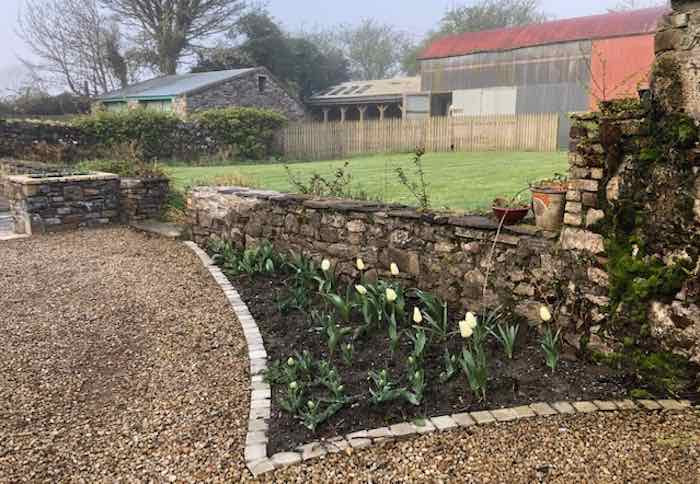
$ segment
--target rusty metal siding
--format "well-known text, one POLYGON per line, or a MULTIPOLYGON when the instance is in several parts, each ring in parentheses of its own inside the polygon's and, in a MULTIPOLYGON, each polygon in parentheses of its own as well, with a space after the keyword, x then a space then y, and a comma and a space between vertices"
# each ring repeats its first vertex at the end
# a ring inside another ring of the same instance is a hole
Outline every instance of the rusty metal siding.
POLYGON ((601 100, 636 96, 640 85, 648 85, 654 59, 654 35, 649 35, 594 41, 592 50, 591 71, 594 80, 591 84, 591 90, 590 109, 596 110, 601 100))
POLYGON ((586 83, 589 77, 589 67, 592 43, 588 40, 554 45, 527 48, 504 52, 482 53, 450 58, 426 60, 421 62, 422 80, 422 91, 449 92, 456 90, 514 86, 523 86, 545 84, 556 84, 568 82, 581 82, 586 83))
POLYGON ((600 39, 630 36, 642 34, 652 34, 656 32, 658 23, 663 15, 668 12, 668 7, 660 7, 622 12, 616 12, 593 16, 558 20, 531 25, 447 36, 436 40, 421 54, 420 59, 431 59, 453 57, 482 52, 501 51, 576 41, 584 39, 600 39))

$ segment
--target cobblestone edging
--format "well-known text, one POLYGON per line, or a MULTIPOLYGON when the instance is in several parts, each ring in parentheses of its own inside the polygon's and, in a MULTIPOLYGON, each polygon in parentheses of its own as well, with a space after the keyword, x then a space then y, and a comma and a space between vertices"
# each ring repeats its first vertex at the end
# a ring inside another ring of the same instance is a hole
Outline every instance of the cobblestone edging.
POLYGON ((268 422, 271 416, 271 387, 263 381, 262 373, 267 368, 267 355, 259 328, 242 299, 222 272, 195 242, 185 242, 198 256, 225 293, 243 328, 248 345, 251 380, 251 402, 246 443, 244 454, 247 468, 255 476, 304 461, 324 456, 330 453, 349 452, 384 442, 432 432, 468 427, 535 417, 545 417, 557 415, 582 414, 604 411, 644 411, 683 410, 693 407, 689 400, 631 400, 591 401, 539 403, 508 408, 463 413, 427 418, 421 421, 405 422, 385 427, 359 431, 329 439, 300 445, 294 451, 281 452, 268 457, 267 447, 269 427, 268 422))

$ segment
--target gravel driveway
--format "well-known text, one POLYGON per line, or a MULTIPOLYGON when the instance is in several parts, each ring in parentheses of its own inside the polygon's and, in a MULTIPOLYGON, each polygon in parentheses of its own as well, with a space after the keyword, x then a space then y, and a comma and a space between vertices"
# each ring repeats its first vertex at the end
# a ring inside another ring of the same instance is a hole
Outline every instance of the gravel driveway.
MULTIPOLYGON (((223 295, 195 257, 182 244, 152 238, 123 229, 105 229, 0 243, 0 482, 33 481, 249 481, 242 457, 249 403, 246 348, 243 337, 223 295)), ((608 413, 527 420, 435 434, 352 453, 335 455, 284 469, 263 478, 271 482, 675 482, 687 484, 700 482, 700 411, 673 413, 608 413)))
POLYGON ((243 336, 223 294, 196 258, 183 244, 148 237, 123 229, 108 229, 0 243, 0 334, 3 340, 0 355, 0 481, 129 480, 202 480, 212 476, 238 483, 245 469, 242 454, 249 405, 247 359, 243 336))

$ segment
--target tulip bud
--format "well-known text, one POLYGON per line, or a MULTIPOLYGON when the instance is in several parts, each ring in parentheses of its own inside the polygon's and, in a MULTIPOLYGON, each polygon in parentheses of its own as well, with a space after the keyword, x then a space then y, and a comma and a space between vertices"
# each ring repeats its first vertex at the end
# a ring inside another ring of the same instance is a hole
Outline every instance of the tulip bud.
POLYGON ((290 367, 295 365, 295 361, 291 356, 287 361, 287 365, 290 366, 290 367))
POLYGON ((541 319, 545 322, 547 322, 551 321, 552 317, 551 313, 547 307, 545 306, 541 306, 540 311, 540 315, 541 319))
POLYGON ((367 289, 362 285, 356 285, 355 287, 357 292, 361 295, 363 296, 367 294, 367 289))
POLYGON ((307 407, 311 410, 315 407, 315 405, 313 401, 309 400, 307 403, 307 407))
POLYGON ((298 387, 298 385, 296 381, 294 381, 289 384, 289 388, 292 390, 296 390, 298 387))
POLYGON ((419 308, 415 307, 417 308, 414 308, 413 319, 414 322, 418 324, 420 324, 423 320, 422 314, 419 308))
POLYGON ((366 267, 363 260, 360 258, 358 258, 356 262, 356 266, 358 270, 363 271, 364 271, 366 267))
POLYGON ((459 322, 459 327, 462 338, 467 339, 473 335, 473 329, 470 325, 468 321, 464 320, 459 322))
POLYGON ((396 301, 397 299, 397 293, 392 289, 387 287, 386 292, 386 298, 388 302, 392 303, 396 301))
POLYGON ((322 262, 321 267, 324 272, 325 272, 329 271, 331 267, 331 263, 328 259, 324 259, 322 262))
POLYGON ((390 267, 390 271, 393 276, 398 276, 400 273, 398 265, 395 263, 391 263, 390 267))

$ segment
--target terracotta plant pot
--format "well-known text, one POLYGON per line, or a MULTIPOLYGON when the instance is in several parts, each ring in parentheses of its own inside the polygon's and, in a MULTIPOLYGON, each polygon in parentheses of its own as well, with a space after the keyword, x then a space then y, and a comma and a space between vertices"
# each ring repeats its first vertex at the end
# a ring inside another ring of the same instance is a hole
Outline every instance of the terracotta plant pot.
POLYGON ((514 225, 520 223, 528 214, 531 208, 527 207, 502 207, 493 205, 492 210, 498 222, 504 220, 504 225, 514 225))
POLYGON ((559 231, 562 227, 566 201, 566 195, 569 185, 565 182, 561 182, 531 187, 533 211, 535 213, 536 225, 543 230, 554 231, 559 231))

